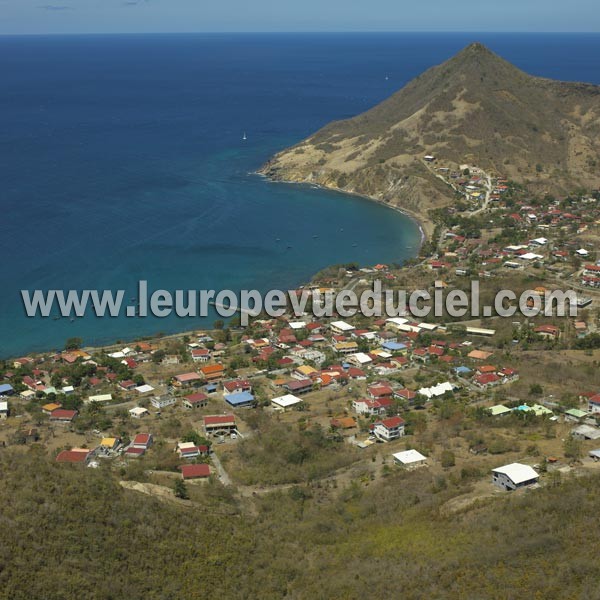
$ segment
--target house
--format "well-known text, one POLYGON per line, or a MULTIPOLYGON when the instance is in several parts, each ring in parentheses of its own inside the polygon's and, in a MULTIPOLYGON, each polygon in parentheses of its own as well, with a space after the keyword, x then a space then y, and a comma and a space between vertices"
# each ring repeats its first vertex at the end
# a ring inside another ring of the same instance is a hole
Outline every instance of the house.
POLYGON ((503 380, 495 373, 485 373, 475 377, 474 380, 475 385, 476 385, 482 389, 486 389, 486 388, 501 384, 503 380))
POLYGON ((208 405, 208 397, 206 394, 199 392, 200 393, 191 394, 184 397, 182 401, 183 406, 189 409, 200 408, 204 407, 208 405))
POLYGON ((309 365, 303 365, 298 367, 292 372, 291 376, 299 380, 304 380, 313 376, 317 374, 318 370, 309 365))
POLYGON ((353 402, 353 408, 358 415, 364 414, 371 416, 380 416, 386 414, 387 410, 393 407, 394 403, 390 398, 383 397, 379 399, 373 399, 371 398, 355 400, 353 402))
POLYGON ((333 333, 340 334, 347 334, 354 331, 355 327, 343 321, 336 321, 331 323, 330 324, 330 328, 333 333))
POLYGON ((101 394, 97 395, 89 396, 86 402, 86 403, 90 403, 93 402, 101 404, 106 403, 112 401, 112 394, 101 394))
POLYGON ((46 404, 41 407, 42 413, 49 415, 55 410, 62 408, 62 405, 57 403, 49 403, 47 404, 46 404))
POLYGON ((192 459, 208 455, 209 449, 207 445, 201 445, 197 446, 194 442, 179 442, 176 450, 179 455, 181 459, 192 459))
POLYGON ((0 384, 0 397, 10 396, 14 394, 14 390, 11 384, 0 384))
POLYGON ((150 401, 152 405, 159 410, 175 404, 176 398, 168 394, 164 394, 159 396, 154 396, 150 401))
POLYGON ((121 441, 119 438, 113 437, 102 438, 100 445, 100 448, 107 451, 115 451, 119 445, 121 441))
POLYGON ((294 407, 298 407, 303 401, 303 400, 291 394, 288 394, 283 396, 278 397, 271 400, 271 404, 274 409, 284 411, 294 407))
POLYGON ((0 419, 7 419, 9 415, 9 411, 8 402, 6 401, 0 401, 0 419))
POLYGON ((210 468, 208 464, 193 464, 191 465, 183 465, 180 467, 182 475, 183 480, 189 479, 208 478, 210 475, 210 468))
POLYGON ((385 442, 389 442, 395 439, 401 438, 404 434, 405 420, 398 416, 394 416, 384 420, 376 422, 372 425, 372 431, 374 436, 379 440, 385 442))
POLYGON ((533 331, 538 335, 542 337, 551 339, 555 340, 559 338, 561 333, 559 328, 555 326, 551 325, 542 325, 535 327, 533 331))
POLYGON ((493 416, 502 416, 512 413, 511 409, 503 405, 494 405, 488 409, 490 415, 493 416))
POLYGON ((189 372, 191 373, 186 373, 175 376, 173 384, 177 387, 196 387, 200 385, 202 381, 202 377, 199 373, 195 372, 189 372))
POLYGON ((449 392, 452 392, 457 388, 449 382, 445 382, 426 388, 419 388, 418 393, 424 396, 428 399, 441 396, 449 392))
POLYGON ((596 427, 589 425, 583 424, 573 429, 571 432, 572 437, 578 440, 584 441, 587 440, 593 440, 600 439, 600 430, 596 427))
POLYGON ((149 412, 146 408, 137 406, 139 407, 130 408, 129 413, 132 418, 138 418, 138 419, 148 415, 150 413, 149 412))
POLYGON ((213 365, 207 365, 200 368, 202 374, 207 382, 211 381, 215 381, 219 380, 223 378, 225 373, 225 369, 223 365, 217 364, 213 365))
POLYGON ((124 390, 126 391, 130 391, 136 388, 136 383, 132 380, 124 380, 119 383, 119 387, 124 390))
POLYGON ((145 449, 132 446, 130 446, 124 451, 123 456, 126 458, 130 459, 134 459, 139 458, 144 455, 145 451, 145 449))
POLYGON ((397 465, 408 468, 413 468, 424 465, 426 464, 427 458, 415 449, 411 449, 393 454, 394 463, 397 465))
POLYGON ((236 431, 236 420, 234 415, 216 415, 212 416, 204 416, 204 427, 207 434, 220 435, 230 433, 236 431))
POLYGON ((301 380, 295 380, 285 383, 283 387, 290 393, 299 394, 303 394, 312 391, 313 383, 311 379, 305 379, 301 380))
POLYGON ((359 348, 357 342, 339 342, 334 344, 333 348, 337 353, 342 354, 352 354, 357 352, 359 348))
POLYGON ((70 423, 77 415, 79 411, 59 408, 52 411, 50 415, 50 421, 66 423, 70 423))
POLYGON ((224 383, 223 387, 226 392, 230 394, 242 392, 252 392, 252 384, 247 380, 236 379, 238 380, 229 381, 224 383))
POLYGON ((141 448, 145 450, 149 448, 153 443, 153 438, 152 434, 146 433, 141 433, 136 435, 130 445, 135 448, 141 448))
POLYGON ((600 394, 596 394, 589 397, 588 402, 588 412, 592 414, 600 413, 600 394))
POLYGON ((565 420, 577 422, 587 417, 588 413, 582 410, 576 408, 572 408, 564 412, 565 420))
POLYGON ((372 399, 390 398, 393 394, 393 390, 388 384, 373 384, 367 388, 367 392, 368 396, 372 399))
POLYGON ((56 458, 56 462, 64 463, 79 464, 87 465, 92 455, 92 451, 88 449, 78 448, 73 448, 75 449, 61 451, 56 458))
POLYGON ((204 363, 209 361, 211 357, 209 349, 192 349, 191 354, 193 362, 200 362, 204 363))
POLYGON ((530 466, 517 463, 512 463, 492 470, 492 483, 501 489, 506 491, 520 489, 537 483, 539 479, 538 473, 530 466))
POLYGON ((255 399, 254 395, 250 392, 246 391, 234 393, 232 394, 228 394, 224 396, 225 401, 232 407, 237 408, 251 407, 255 405, 255 399))

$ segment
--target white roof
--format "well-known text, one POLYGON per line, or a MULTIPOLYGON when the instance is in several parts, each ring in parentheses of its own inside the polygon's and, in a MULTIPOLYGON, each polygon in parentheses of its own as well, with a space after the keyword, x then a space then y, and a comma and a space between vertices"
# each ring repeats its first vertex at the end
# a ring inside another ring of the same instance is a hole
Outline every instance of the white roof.
POLYGON ((140 415, 145 414, 149 412, 146 408, 140 407, 135 407, 131 409, 130 408, 129 413, 133 415, 140 415))
POLYGON ((357 353, 352 355, 352 359, 353 357, 358 363, 363 364, 367 364, 372 362, 372 360, 367 354, 363 353, 357 353))
POLYGON ((402 325, 408 322, 408 319, 400 317, 395 317, 393 318, 389 318, 385 321, 396 325, 402 325))
POLYGON ((428 388, 422 388, 418 390, 418 393, 423 395, 429 398, 440 396, 449 391, 453 391, 453 385, 449 382, 444 382, 428 388))
POLYGON ((110 394, 103 394, 99 395, 96 395, 88 397, 88 402, 107 402, 112 400, 112 395, 110 394))
POLYGON ((303 322, 301 321, 297 321, 295 322, 289 322, 288 324, 291 329, 296 330, 304 328, 307 325, 303 322))
POLYGON ((400 452, 393 454, 393 458, 399 462, 403 464, 412 464, 417 462, 421 462, 427 460, 427 458, 415 449, 411 449, 409 450, 400 452))
POLYGON ((541 245, 545 245, 548 241, 548 239, 543 237, 538 238, 534 239, 531 241, 541 245))
POLYGON ((336 321, 331 323, 331 327, 333 327, 340 330, 341 331, 350 331, 356 329, 351 325, 343 321, 336 321))
POLYGON ((590 253, 587 250, 583 249, 579 249, 575 252, 579 255, 584 256, 586 256, 590 253))
POLYGON ((543 256, 530 252, 529 252, 522 255, 518 256, 519 259, 524 260, 530 260, 539 259, 543 258, 543 256))
POLYGON ((539 477, 538 473, 530 466, 518 463, 512 463, 492 470, 492 472, 506 475, 515 484, 522 483, 539 477))
POLYGON ((8 403, 7 401, 4 401, 0 402, 0 411, 6 412, 7 410, 8 412, 8 403))
POLYGON ((419 323, 418 326, 419 328, 424 329, 431 331, 435 330, 438 326, 437 324, 427 323, 421 322, 423 323, 419 323))
POLYGON ((62 388, 62 392, 65 393, 73 392, 74 391, 74 387, 71 385, 67 386, 65 386, 62 388))
POLYGON ((153 387, 147 384, 145 384, 135 388, 137 392, 142 393, 147 393, 153 391, 154 389, 153 387))
POLYGON ((181 450, 195 448, 196 446, 197 445, 193 442, 178 442, 178 449, 181 450))
POLYGON ((271 402, 283 408, 286 408, 297 404, 302 402, 303 400, 291 394, 288 394, 283 396, 272 399, 271 402))
POLYGON ((125 356, 125 354, 121 351, 117 351, 119 352, 109 353, 108 355, 109 357, 117 359, 120 358, 124 358, 125 356))

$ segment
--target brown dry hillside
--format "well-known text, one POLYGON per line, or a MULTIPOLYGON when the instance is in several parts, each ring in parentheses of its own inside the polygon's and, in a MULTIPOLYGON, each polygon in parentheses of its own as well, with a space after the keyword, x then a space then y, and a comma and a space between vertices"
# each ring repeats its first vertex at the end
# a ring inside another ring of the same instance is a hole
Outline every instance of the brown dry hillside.
POLYGON ((422 160, 424 154, 432 153, 449 165, 472 164, 541 189, 553 189, 558 192, 600 185, 600 86, 582 83, 560 82, 528 75, 476 42, 444 63, 429 69, 381 104, 354 118, 331 123, 299 144, 278 154, 261 169, 262 173, 276 180, 306 181, 368 195, 425 214, 428 208, 442 204, 450 198, 450 191, 424 167, 422 160))

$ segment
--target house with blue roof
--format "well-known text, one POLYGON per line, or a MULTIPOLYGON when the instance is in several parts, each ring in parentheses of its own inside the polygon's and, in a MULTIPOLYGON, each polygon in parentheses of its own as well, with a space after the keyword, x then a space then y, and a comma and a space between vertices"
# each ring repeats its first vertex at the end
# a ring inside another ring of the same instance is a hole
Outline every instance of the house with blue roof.
POLYGON ((392 341, 387 341, 382 344, 381 347, 386 350, 390 352, 402 352, 407 350, 406 344, 398 342, 392 341))
POLYGON ((225 401, 231 406, 235 408, 239 408, 250 407, 254 406, 255 400, 254 395, 250 392, 245 391, 243 392, 239 392, 232 394, 228 394, 224 396, 225 401))
POLYGON ((14 390, 12 386, 9 384, 0 384, 0 397, 3 396, 9 396, 14 394, 14 390))

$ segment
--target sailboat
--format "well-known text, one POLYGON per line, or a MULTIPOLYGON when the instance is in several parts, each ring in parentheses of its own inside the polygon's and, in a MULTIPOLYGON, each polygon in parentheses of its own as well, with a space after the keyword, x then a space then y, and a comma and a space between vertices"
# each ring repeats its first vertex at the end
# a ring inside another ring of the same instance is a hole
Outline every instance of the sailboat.
POLYGON ((246 140, 247 140, 246 132, 244 132, 243 135, 242 139, 245 141, 246 140))

